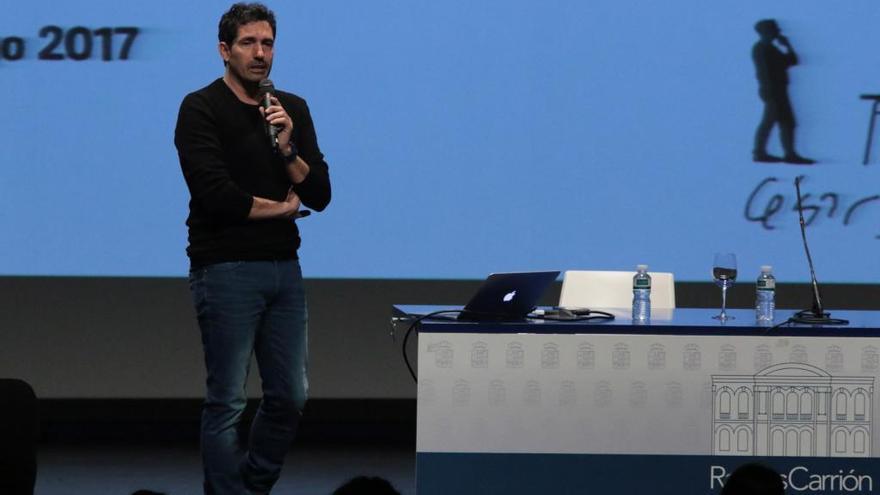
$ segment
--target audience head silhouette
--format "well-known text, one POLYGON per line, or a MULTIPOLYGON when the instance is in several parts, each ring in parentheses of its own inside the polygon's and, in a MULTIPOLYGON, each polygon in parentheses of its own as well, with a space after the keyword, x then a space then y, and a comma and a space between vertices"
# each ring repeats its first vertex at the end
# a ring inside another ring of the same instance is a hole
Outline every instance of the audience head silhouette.
POLYGON ((764 465, 756 463, 749 463, 741 466, 734 471, 725 483, 720 495, 785 495, 783 480, 778 472, 764 465))
POLYGON ((387 480, 377 477, 359 476, 349 481, 334 491, 332 495, 401 495, 387 480))

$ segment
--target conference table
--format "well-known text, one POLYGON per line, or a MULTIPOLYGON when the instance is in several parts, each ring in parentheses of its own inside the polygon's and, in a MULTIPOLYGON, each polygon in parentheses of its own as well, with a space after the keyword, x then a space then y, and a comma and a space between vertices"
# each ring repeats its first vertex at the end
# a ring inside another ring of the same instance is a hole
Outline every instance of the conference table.
MULTIPOLYGON (((719 310, 683 308, 653 311, 649 323, 637 324, 630 320, 628 308, 610 308, 614 321, 572 321, 468 322, 451 319, 426 319, 418 322, 417 459, 417 494, 508 494, 643 493, 662 494, 719 493, 726 477, 740 464, 760 460, 781 472, 790 493, 872 492, 880 489, 880 444, 873 426, 874 385, 880 371, 880 311, 832 311, 832 316, 851 320, 848 326, 788 325, 778 327, 757 325, 753 310, 728 310, 734 318, 723 323, 710 317, 719 310)), ((400 305, 393 308, 397 328, 419 316, 450 307, 400 305)), ((777 324, 791 314, 777 309, 777 324)))

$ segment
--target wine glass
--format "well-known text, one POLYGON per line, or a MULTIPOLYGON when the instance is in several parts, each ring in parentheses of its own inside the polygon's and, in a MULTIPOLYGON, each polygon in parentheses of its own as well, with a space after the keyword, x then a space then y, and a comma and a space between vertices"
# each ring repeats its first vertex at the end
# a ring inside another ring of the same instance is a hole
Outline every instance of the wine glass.
POLYGON ((726 314, 726 293, 728 288, 733 286, 737 275, 736 255, 732 253, 716 253, 714 257, 713 270, 713 278, 715 282, 722 289, 722 302, 720 314, 713 316, 713 318, 723 321, 735 318, 726 314))

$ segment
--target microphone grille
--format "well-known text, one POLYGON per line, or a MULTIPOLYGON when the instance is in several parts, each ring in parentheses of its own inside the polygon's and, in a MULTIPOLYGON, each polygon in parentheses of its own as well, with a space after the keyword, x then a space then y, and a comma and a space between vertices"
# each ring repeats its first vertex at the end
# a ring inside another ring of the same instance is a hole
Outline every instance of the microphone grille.
POLYGON ((270 93, 270 94, 275 92, 274 86, 271 80, 267 78, 268 79, 262 79, 259 83, 259 92, 262 96, 262 94, 270 93))

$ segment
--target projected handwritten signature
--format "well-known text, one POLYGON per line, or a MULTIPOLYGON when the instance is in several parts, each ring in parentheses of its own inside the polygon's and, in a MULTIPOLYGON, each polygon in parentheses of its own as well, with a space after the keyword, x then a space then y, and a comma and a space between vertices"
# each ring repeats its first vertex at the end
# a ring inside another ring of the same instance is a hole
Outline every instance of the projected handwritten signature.
MULTIPOLYGON (((788 211, 797 212, 797 203, 796 198, 789 200, 787 196, 779 192, 773 192, 776 185, 780 183, 782 179, 775 177, 767 177, 756 186, 749 196, 745 206, 744 215, 748 221, 759 223, 765 230, 772 230, 776 228, 775 221, 780 215, 788 211)), ((842 217, 842 225, 847 226, 852 225, 856 213, 880 201, 880 194, 862 197, 850 203, 842 198, 843 194, 835 192, 825 192, 820 195, 809 193, 802 193, 802 204, 805 224, 809 225, 822 215, 830 219, 837 219, 842 217)), ((788 179, 781 183, 790 190, 788 179)), ((880 234, 874 237, 880 239, 880 234)))

